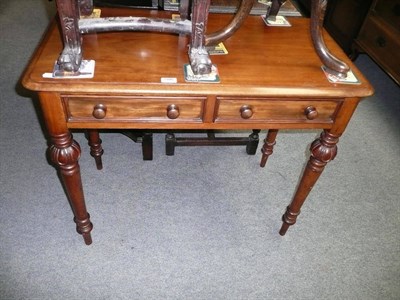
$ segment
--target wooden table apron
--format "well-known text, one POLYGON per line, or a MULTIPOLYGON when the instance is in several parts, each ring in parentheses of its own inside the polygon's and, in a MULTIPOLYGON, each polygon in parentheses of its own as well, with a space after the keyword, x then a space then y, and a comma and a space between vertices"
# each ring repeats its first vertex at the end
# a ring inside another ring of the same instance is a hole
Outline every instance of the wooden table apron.
MULTIPOLYGON (((38 92, 42 111, 50 138, 49 154, 60 174, 73 210, 78 233, 82 234, 86 243, 90 245, 92 224, 86 209, 78 161, 81 153, 78 143, 73 139, 69 129, 237 129, 270 129, 262 149, 262 166, 272 152, 278 129, 323 129, 320 137, 312 143, 310 157, 295 195, 283 217, 283 224, 280 234, 285 234, 289 226, 294 224, 304 201, 327 163, 336 157, 337 143, 360 100, 373 93, 372 87, 329 36, 325 33, 325 41, 331 51, 350 66, 361 83, 354 85, 329 83, 321 69, 321 63, 312 46, 309 31, 309 20, 301 18, 291 18, 292 27, 266 27, 259 16, 250 16, 234 36, 224 42, 229 55, 211 56, 212 61, 219 68, 221 83, 188 83, 184 81, 183 64, 188 63, 187 50, 188 38, 169 34, 134 32, 102 33, 85 35, 83 42, 83 57, 96 61, 95 76, 91 79, 61 79, 43 78, 42 74, 51 71, 62 48, 62 42, 56 24, 51 24, 25 72, 22 81, 26 88, 38 92), (167 115, 171 105, 178 108, 178 117, 171 119, 167 115), (176 78, 177 84, 161 83, 161 78, 176 78), (100 117, 92 112, 100 106, 100 117)), ((135 15, 168 16, 168 12, 156 12, 148 10, 104 9, 103 15, 135 15)), ((230 20, 230 15, 210 14, 208 28, 214 30, 220 28, 230 20)))

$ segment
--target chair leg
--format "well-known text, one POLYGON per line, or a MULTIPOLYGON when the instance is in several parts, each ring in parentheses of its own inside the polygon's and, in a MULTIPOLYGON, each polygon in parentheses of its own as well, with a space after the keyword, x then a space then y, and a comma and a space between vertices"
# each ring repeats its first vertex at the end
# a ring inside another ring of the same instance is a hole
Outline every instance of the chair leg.
POLYGON ((190 6, 191 1, 189 0, 180 0, 179 5, 179 12, 181 20, 187 20, 189 19, 191 7, 190 6))
POLYGON ((152 160, 153 158, 153 137, 152 132, 146 132, 139 130, 135 130, 131 129, 133 130, 123 130, 119 132, 121 133, 129 138, 136 143, 141 143, 142 145, 142 152, 143 160, 152 160))
POLYGON ((259 141, 259 134, 260 130, 253 130, 253 132, 249 135, 248 142, 246 146, 246 153, 249 155, 255 155, 256 153, 259 141))
POLYGON ((64 45, 64 49, 58 59, 58 63, 62 71, 75 72, 80 68, 82 59, 82 53, 81 46, 82 42, 78 24, 79 18, 79 4, 77 0, 56 0, 57 7, 60 23, 64 45))
POLYGON ((142 138, 142 150, 143 160, 152 160, 153 158, 153 137, 152 133, 144 132, 142 138))
POLYGON ((173 133, 167 133, 165 137, 166 153, 167 156, 172 156, 174 155, 175 145, 177 144, 175 136, 173 133))
POLYGON ((210 0, 193 0, 192 19, 192 31, 190 44, 189 51, 189 58, 193 73, 197 75, 211 74, 212 63, 208 53, 205 46, 205 34, 207 26, 209 8, 210 6, 210 0))

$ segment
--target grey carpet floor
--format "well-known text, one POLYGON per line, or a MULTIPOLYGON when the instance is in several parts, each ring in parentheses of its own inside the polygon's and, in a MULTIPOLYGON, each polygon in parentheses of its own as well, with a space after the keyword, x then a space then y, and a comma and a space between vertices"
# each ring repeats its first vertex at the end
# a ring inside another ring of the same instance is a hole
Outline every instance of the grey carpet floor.
POLYGON ((299 132, 286 130, 279 135, 275 153, 264 169, 258 167, 260 155, 247 156, 243 147, 179 147, 171 158, 164 155, 164 135, 155 134, 153 161, 141 161, 141 147, 120 134, 103 133, 104 157, 104 170, 97 172, 83 134, 77 131, 74 136, 82 147, 81 167, 88 208, 94 225, 92 246, 86 246, 75 232, 71 211, 53 167, 48 164, 44 134, 35 103, 36 96, 20 87, 19 78, 54 11, 54 2, 32 0, 1 0, 0 5, 0 55, 1 59, 0 146, 0 299, 399 299, 400 260, 399 209, 400 187, 400 89, 367 55, 361 55, 356 62, 376 89, 375 95, 361 103, 339 144, 339 155, 327 167, 303 208, 297 224, 283 237, 278 235, 282 214, 292 196, 308 154, 309 143, 318 135, 318 131, 299 132))

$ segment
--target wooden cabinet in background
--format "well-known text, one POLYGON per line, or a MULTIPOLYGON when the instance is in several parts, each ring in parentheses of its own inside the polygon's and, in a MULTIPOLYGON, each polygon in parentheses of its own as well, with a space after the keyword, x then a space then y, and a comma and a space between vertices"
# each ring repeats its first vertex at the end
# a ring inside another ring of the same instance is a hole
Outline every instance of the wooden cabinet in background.
POLYGON ((358 36, 355 42, 355 49, 358 50, 364 51, 372 58, 400 85, 400 0, 374 0, 374 2, 370 9, 358 36))

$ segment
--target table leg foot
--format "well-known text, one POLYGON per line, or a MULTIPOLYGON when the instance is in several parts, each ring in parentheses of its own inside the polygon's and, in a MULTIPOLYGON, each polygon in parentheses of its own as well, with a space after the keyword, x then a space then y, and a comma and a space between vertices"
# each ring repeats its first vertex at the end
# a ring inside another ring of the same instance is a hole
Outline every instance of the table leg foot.
POLYGON ((92 244, 92 240, 91 235, 90 233, 84 233, 86 234, 82 234, 84 241, 86 245, 90 245, 92 244))
POLYGON ((283 223, 279 232, 280 235, 283 236, 285 235, 290 225, 285 223, 283 223))
POLYGON ((280 235, 283 236, 285 235, 290 226, 295 224, 296 222, 297 217, 300 213, 300 211, 298 212, 293 212, 291 211, 289 206, 288 206, 286 211, 282 218, 283 223, 281 228, 279 232, 280 235))
POLYGON ((87 217, 83 219, 79 219, 76 217, 74 217, 74 221, 76 224, 76 228, 77 232, 83 236, 84 241, 86 245, 90 245, 92 242, 92 240, 90 232, 92 231, 93 227, 93 226, 90 220, 90 215, 87 213, 86 215, 87 217))

